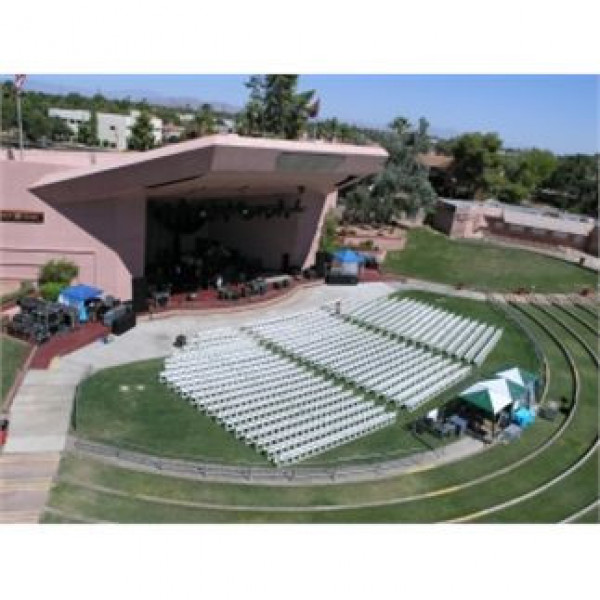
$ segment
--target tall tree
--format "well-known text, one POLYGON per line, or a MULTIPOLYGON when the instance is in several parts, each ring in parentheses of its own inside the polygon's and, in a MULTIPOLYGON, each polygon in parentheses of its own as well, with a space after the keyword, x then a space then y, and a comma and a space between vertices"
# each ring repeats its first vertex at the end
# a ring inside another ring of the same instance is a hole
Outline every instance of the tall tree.
POLYGON ((237 120, 237 132, 247 135, 264 135, 288 139, 297 139, 305 130, 309 118, 316 115, 318 108, 318 102, 314 100, 314 91, 297 92, 298 75, 269 75, 261 76, 255 75, 250 78, 246 85, 250 91, 250 97, 244 109, 240 114, 237 120))
POLYGON ((130 149, 141 151, 145 151, 154 147, 155 141, 151 119, 150 115, 146 110, 142 110, 131 129, 131 135, 128 143, 130 149))
POLYGON ((600 155, 593 156, 579 154, 563 156, 558 159, 556 168, 550 176, 540 184, 540 198, 561 208, 575 212, 579 212, 598 217, 598 175, 600 168, 600 155))
POLYGON ((352 220, 366 222, 387 222, 402 212, 414 214, 420 209, 429 210, 433 205, 436 195, 429 181, 427 171, 417 159, 417 155, 429 147, 428 122, 422 118, 414 128, 407 119, 399 117, 390 124, 391 133, 381 138, 382 144, 388 152, 389 156, 385 169, 368 184, 363 183, 347 194, 344 202, 352 220))
POLYGON ((190 122, 186 129, 185 136, 188 138, 196 138, 211 135, 217 132, 217 120, 210 104, 203 104, 198 112, 195 116, 194 120, 190 122))
POLYGON ((482 198, 500 185, 502 172, 501 167, 500 151, 502 147, 502 141, 496 133, 469 133, 456 138, 452 146, 452 153, 454 157, 453 174, 457 183, 457 192, 459 196, 465 196, 469 198, 482 198))

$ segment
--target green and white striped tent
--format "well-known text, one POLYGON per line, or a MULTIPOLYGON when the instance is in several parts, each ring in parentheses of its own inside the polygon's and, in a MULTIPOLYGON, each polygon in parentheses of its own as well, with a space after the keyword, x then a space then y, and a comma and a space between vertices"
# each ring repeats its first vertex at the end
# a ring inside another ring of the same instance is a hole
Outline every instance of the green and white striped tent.
POLYGON ((496 416, 504 409, 523 399, 527 393, 527 388, 506 378, 496 378, 482 381, 471 386, 462 392, 459 397, 468 403, 490 414, 496 416))
POLYGON ((513 367, 496 373, 495 377, 506 379, 523 387, 528 387, 535 384, 539 378, 532 373, 518 367, 513 367))

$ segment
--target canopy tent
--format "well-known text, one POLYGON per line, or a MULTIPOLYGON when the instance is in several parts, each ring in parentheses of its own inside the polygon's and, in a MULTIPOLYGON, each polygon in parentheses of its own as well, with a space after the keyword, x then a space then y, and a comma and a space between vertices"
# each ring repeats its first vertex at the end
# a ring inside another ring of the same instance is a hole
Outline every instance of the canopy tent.
POLYGON ((527 387, 536 383, 538 379, 538 377, 532 373, 518 367, 513 367, 496 373, 496 377, 508 380, 523 387, 527 387))
POLYGON ((68 287, 63 289, 58 297, 58 301, 63 304, 76 307, 78 311, 80 321, 85 322, 89 319, 85 305, 85 301, 101 297, 103 293, 101 289, 82 284, 68 287))
POLYGON ((523 398, 527 391, 525 387, 505 379, 496 379, 484 380, 473 385, 462 392, 459 397, 470 404, 477 407, 482 410, 495 416, 499 414, 505 408, 513 405, 513 403, 523 398))
POLYGON ((333 253, 333 259, 338 262, 343 264, 354 263, 361 264, 365 261, 364 257, 360 254, 350 249, 342 249, 333 253))
POLYGON ((331 270, 333 274, 356 277, 357 278, 359 274, 360 267, 364 262, 364 257, 361 255, 349 249, 342 249, 333 253, 333 258, 331 270))
POLYGON ((95 287, 82 284, 77 285, 71 286, 63 289, 60 294, 65 300, 69 300, 75 302, 82 302, 90 299, 102 297, 103 291, 95 287))

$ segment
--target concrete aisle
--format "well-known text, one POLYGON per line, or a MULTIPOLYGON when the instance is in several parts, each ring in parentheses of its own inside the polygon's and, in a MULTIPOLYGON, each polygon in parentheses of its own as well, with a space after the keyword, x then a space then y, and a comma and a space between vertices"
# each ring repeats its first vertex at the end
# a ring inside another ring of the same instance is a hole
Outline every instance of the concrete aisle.
POLYGON ((24 524, 37 523, 46 503, 53 477, 57 470, 60 458, 60 453, 43 452, 45 453, 36 453, 6 454, 0 456, 0 524, 24 524))

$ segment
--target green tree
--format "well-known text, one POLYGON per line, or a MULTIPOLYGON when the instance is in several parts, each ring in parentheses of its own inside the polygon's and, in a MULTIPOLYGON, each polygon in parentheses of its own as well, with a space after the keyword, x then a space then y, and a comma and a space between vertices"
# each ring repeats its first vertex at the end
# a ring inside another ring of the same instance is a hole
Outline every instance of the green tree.
POLYGON ((210 104, 203 104, 200 110, 196 115, 193 121, 187 126, 185 133, 185 137, 189 139, 201 137, 214 134, 218 131, 217 126, 217 120, 210 104))
POLYGON ((327 252, 333 252, 335 249, 335 245, 338 221, 333 211, 331 211, 326 215, 322 230, 319 245, 319 250, 327 252))
POLYGON ((600 164, 599 154, 594 156, 578 154, 563 156, 558 159, 556 168, 549 177, 540 184, 538 194, 539 198, 562 209, 579 212, 598 217, 598 175, 600 164))
POLYGON ((263 76, 253 75, 246 84, 250 92, 249 99, 244 109, 237 118, 236 127, 237 131, 243 135, 264 135, 288 139, 297 139, 306 129, 308 118, 315 116, 318 110, 318 102, 314 101, 314 91, 297 92, 298 75, 267 75, 263 76))
POLYGON ((465 134, 455 139, 451 147, 454 161, 452 174, 456 180, 458 195, 470 198, 482 198, 502 184, 502 173, 500 151, 502 147, 502 141, 496 133, 477 133, 465 134))
POLYGON ((64 141, 68 140, 72 137, 73 133, 72 131, 64 121, 58 118, 51 118, 51 138, 56 141, 64 141))
POLYGON ((155 141, 150 115, 146 110, 142 110, 131 129, 131 135, 129 139, 129 148, 133 150, 144 151, 148 150, 154 147, 155 141))
POLYGON ((428 122, 422 118, 414 128, 407 119, 399 117, 390 124, 391 132, 381 137, 381 142, 389 155, 385 169, 369 182, 362 183, 344 196, 344 204, 348 213, 348 219, 357 222, 389 222, 401 213, 414 214, 420 209, 430 210, 435 200, 436 195, 429 181, 427 169, 421 165, 417 158, 418 154, 424 152, 429 147, 428 122))

